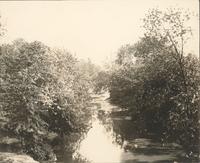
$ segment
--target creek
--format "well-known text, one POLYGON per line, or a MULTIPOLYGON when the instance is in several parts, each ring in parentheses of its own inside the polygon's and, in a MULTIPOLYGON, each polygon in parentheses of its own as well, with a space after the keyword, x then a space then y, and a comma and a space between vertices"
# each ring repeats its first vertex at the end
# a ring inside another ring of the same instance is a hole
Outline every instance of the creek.
MULTIPOLYGON (((139 131, 139 126, 135 125, 131 119, 131 117, 125 116, 110 116, 110 113, 114 111, 121 111, 121 109, 109 103, 108 96, 107 94, 104 94, 94 97, 93 103, 94 105, 93 109, 94 113, 92 121, 92 126, 81 141, 77 149, 72 158, 79 158, 79 162, 84 163, 143 163, 148 162, 161 163, 168 162, 172 163, 179 162, 190 162, 185 156, 184 152, 180 146, 174 143, 170 143, 164 144, 154 139, 148 137, 142 136, 139 131)), ((70 163, 70 161, 60 160, 59 163, 70 163)))

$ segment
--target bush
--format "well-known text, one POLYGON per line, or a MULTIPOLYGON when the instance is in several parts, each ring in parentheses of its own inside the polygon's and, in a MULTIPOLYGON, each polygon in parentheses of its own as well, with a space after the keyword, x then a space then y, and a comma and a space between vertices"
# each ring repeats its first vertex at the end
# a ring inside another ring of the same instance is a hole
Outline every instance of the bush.
POLYGON ((111 101, 125 108, 128 108, 130 113, 136 121, 140 122, 145 124, 145 128, 150 132, 154 132, 161 138, 166 140, 178 142, 184 146, 186 150, 194 151, 198 151, 199 129, 198 116, 200 100, 199 94, 200 82, 200 65, 198 59, 191 55, 183 56, 182 63, 184 72, 184 76, 182 75, 180 66, 176 59, 174 58, 175 54, 170 52, 166 53, 159 52, 159 53, 153 55, 143 56, 140 50, 140 46, 142 45, 144 50, 149 45, 145 42, 150 40, 149 38, 145 38, 135 45, 131 47, 135 49, 135 53, 128 53, 128 55, 135 55, 135 59, 132 63, 120 64, 117 63, 111 73, 110 80, 110 93, 111 101))
POLYGON ((24 147, 25 152, 31 154, 34 158, 44 160, 54 156, 52 149, 48 143, 47 138, 48 133, 53 132, 64 138, 64 136, 74 132, 79 133, 84 132, 88 127, 91 114, 87 106, 90 100, 89 90, 90 84, 83 76, 85 75, 80 70, 77 59, 64 50, 52 49, 37 41, 29 43, 21 39, 15 41, 11 44, 1 45, 0 63, 1 61, 0 70, 1 72, 0 77, 1 85, 0 89, 1 95, 1 112, 7 112, 4 115, 8 121, 6 125, 6 129, 20 138, 21 143, 24 147))

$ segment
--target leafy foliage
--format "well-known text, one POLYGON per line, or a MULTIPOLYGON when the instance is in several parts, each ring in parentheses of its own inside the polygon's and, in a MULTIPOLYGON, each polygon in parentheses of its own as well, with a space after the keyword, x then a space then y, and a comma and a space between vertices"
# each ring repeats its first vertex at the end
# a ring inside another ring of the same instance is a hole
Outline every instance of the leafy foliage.
POLYGON ((115 103, 129 109, 134 119, 145 124, 144 128, 151 132, 155 133, 165 140, 174 141, 182 144, 189 153, 198 151, 199 135, 199 121, 198 116, 200 104, 200 64, 197 58, 191 54, 184 54, 184 46, 191 32, 191 28, 185 25, 186 21, 190 18, 189 14, 184 13, 179 10, 169 9, 166 13, 155 9, 149 11, 144 20, 145 36, 137 43, 133 45, 128 45, 121 48, 118 53, 118 56, 111 70, 109 91, 110 89, 111 100, 115 103))
POLYGON ((37 41, 29 43, 21 39, 18 39, 11 44, 2 45, 0 59, 0 79, 1 85, 0 89, 1 95, 1 108, 2 112, 6 112, 6 118, 9 120, 5 127, 8 131, 15 134, 21 140, 21 144, 24 146, 25 152, 30 154, 39 160, 53 159, 54 155, 51 146, 48 142, 48 134, 53 132, 64 139, 64 135, 70 134, 74 132, 83 132, 88 126, 91 114, 89 109, 87 107, 90 100, 89 90, 90 84, 83 76, 84 75, 80 70, 77 59, 64 50, 52 49, 37 41))

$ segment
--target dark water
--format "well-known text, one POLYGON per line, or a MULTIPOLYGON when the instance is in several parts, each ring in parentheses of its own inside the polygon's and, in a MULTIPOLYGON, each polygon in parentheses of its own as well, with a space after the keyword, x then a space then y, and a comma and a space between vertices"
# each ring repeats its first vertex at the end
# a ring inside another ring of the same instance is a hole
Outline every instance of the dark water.
POLYGON ((151 139, 146 137, 139 134, 139 126, 134 126, 133 122, 130 117, 124 116, 115 117, 111 117, 109 113, 113 110, 121 109, 110 104, 107 99, 108 95, 104 94, 95 98, 94 101, 96 104, 94 108, 94 116, 92 122, 92 127, 85 136, 83 140, 81 141, 77 150, 73 153, 72 158, 58 161, 60 163, 64 163, 77 162, 71 160, 78 160, 82 163, 139 163, 150 162, 159 163, 170 162, 174 163, 179 162, 192 162, 192 160, 188 160, 183 151, 179 145, 173 143, 167 144, 163 144, 155 139, 151 139))

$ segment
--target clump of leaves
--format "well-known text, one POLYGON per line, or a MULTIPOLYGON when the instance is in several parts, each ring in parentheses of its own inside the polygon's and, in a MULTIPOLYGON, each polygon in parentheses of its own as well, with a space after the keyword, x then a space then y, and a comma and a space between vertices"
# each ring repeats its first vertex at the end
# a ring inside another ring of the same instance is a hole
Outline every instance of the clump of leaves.
POLYGON ((2 45, 0 59, 1 64, 0 67, 1 95, 0 97, 2 102, 1 105, 2 111, 6 112, 5 116, 9 120, 5 126, 7 130, 14 134, 20 139, 25 152, 31 154, 34 158, 44 160, 53 157, 53 151, 47 140, 48 138, 48 133, 53 132, 64 139, 64 136, 68 135, 73 132, 82 133, 88 126, 88 122, 91 116, 90 109, 87 107, 90 100, 90 94, 88 93, 90 86, 89 81, 84 78, 84 74, 80 70, 78 62, 72 55, 64 50, 55 49, 51 49, 40 42, 34 41, 36 42, 29 43, 21 39, 19 39, 10 44, 2 45))

